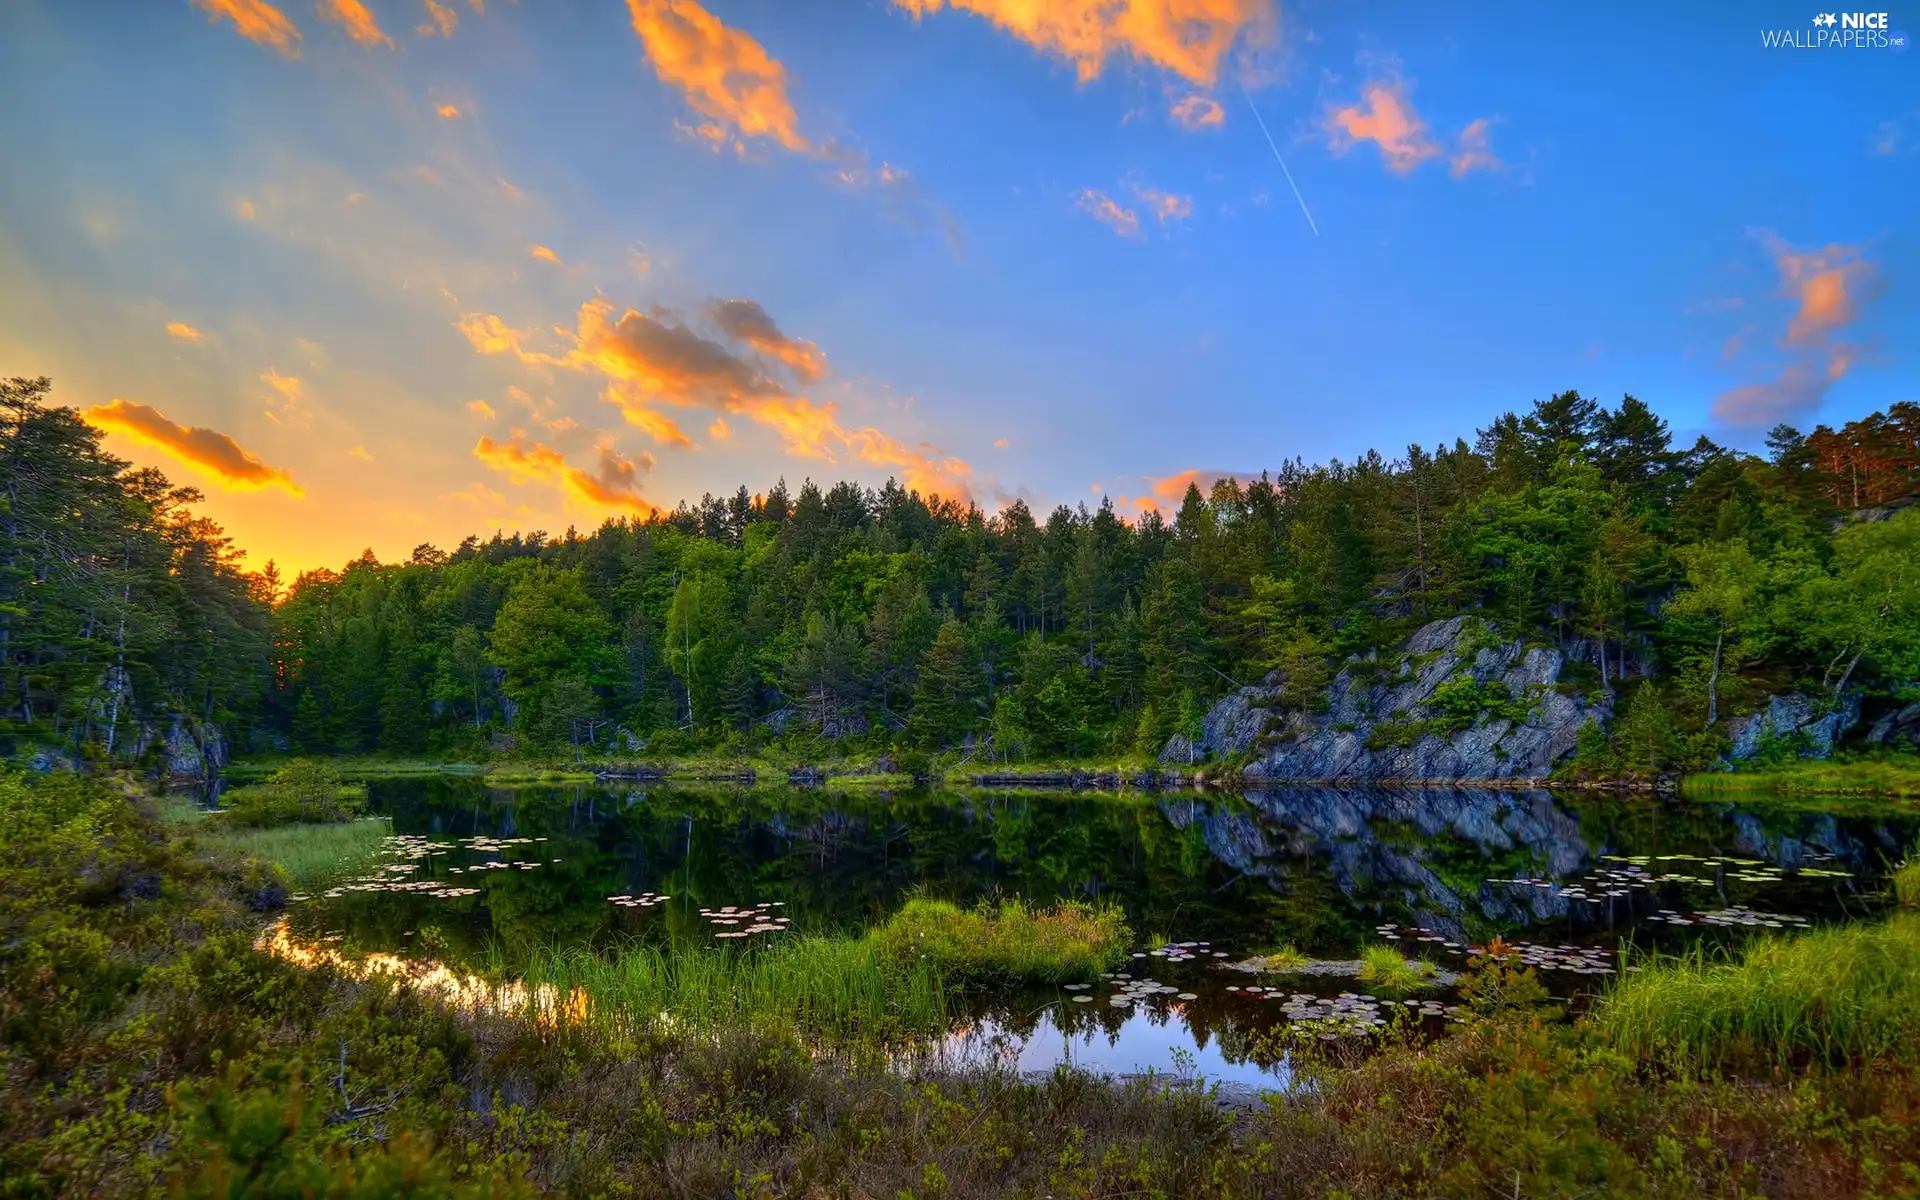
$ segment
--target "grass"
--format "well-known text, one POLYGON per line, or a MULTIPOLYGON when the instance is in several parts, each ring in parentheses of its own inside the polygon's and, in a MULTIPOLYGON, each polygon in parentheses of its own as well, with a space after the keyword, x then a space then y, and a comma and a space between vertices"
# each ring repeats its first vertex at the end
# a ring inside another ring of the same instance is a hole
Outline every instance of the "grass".
POLYGON ((702 946, 662 948, 636 946, 610 955, 575 947, 543 955, 516 972, 504 960, 490 964, 493 975, 513 974, 534 984, 551 984, 565 996, 585 995, 584 1019, 630 1037, 665 1031, 713 1033, 729 1028, 775 1026, 803 1034, 830 1037, 852 1035, 883 1040, 897 1036, 937 1032, 949 1014, 943 972, 929 960, 896 961, 866 940, 812 936, 739 950, 702 946))
POLYGON ((1890 877, 1891 889, 1897 902, 1905 907, 1920 907, 1920 847, 1916 847, 1906 860, 1894 869, 1890 877))
POLYGON ((1920 798, 1920 757, 1908 754, 1866 759, 1803 760, 1761 770, 1707 773, 1688 776, 1682 790, 1691 793, 1736 793, 1764 791, 1826 795, 1920 798))
POLYGON ((1866 923, 1757 939, 1735 957, 1696 946, 1690 953, 1643 963, 1641 972, 1625 976, 1593 1011, 1592 1018, 1622 1052, 1641 1057, 1681 1055, 1709 1063, 1767 1060, 1784 1064, 1808 1058, 1837 1064, 1882 1056, 1913 1061, 1920 1049, 1920 913, 1897 912, 1882 924, 1866 923))
POLYGON ((1423 961, 1406 959, 1398 949, 1384 945, 1373 945, 1362 948, 1360 958, 1362 964, 1358 978, 1378 990, 1388 992, 1408 992, 1432 986, 1434 970, 1432 965, 1423 961))
POLYGON ((1043 910, 1012 900, 965 909, 945 901, 916 897, 882 924, 869 931, 865 940, 882 956, 896 963, 928 962, 954 977, 993 981, 1065 982, 1090 980, 1124 960, 1131 934, 1118 910, 1065 901, 1043 910))
POLYGON ((363 818, 346 822, 259 827, 230 823, 220 810, 207 810, 188 796, 163 796, 157 804, 162 817, 172 824, 191 826, 194 839, 212 849, 280 865, 293 888, 306 889, 350 872, 378 853, 391 831, 391 820, 385 817, 363 818))
POLYGON ((1260 968, 1263 972, 1283 973, 1301 970, 1311 962, 1311 958, 1288 943, 1259 956, 1262 964, 1260 968))

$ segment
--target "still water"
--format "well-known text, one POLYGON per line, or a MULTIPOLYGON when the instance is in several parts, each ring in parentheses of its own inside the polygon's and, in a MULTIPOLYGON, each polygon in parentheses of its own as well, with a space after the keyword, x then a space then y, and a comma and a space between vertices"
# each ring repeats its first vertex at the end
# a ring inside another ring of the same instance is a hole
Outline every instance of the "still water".
POLYGON ((963 902, 1008 895, 1039 904, 1070 897, 1120 905, 1141 942, 1114 978, 1084 989, 1034 989, 974 1004, 938 1052, 1040 1071, 1066 1061, 1117 1073, 1182 1072, 1255 1087, 1285 1083, 1286 1059, 1264 1035, 1290 1021, 1347 1032, 1407 1020, 1443 1028, 1452 1002, 1442 991, 1420 1004, 1374 994, 1338 966, 1370 944, 1389 943, 1448 968, 1493 935, 1519 945, 1552 987, 1570 996, 1605 985, 1625 940, 1640 950, 1866 915, 1876 909, 1885 872, 1920 831, 1914 815, 1859 805, 1840 811, 1534 792, 1294 789, 1228 794, 894 793, 580 785, 502 788, 463 778, 373 782, 372 807, 392 817, 396 840, 374 869, 296 899, 291 923, 301 937, 341 936, 356 949, 477 963, 491 946, 512 955, 553 946, 775 939, 793 930, 856 933, 919 893, 963 902), (1230 966, 1284 944, 1325 962, 1327 974, 1261 979, 1230 966))

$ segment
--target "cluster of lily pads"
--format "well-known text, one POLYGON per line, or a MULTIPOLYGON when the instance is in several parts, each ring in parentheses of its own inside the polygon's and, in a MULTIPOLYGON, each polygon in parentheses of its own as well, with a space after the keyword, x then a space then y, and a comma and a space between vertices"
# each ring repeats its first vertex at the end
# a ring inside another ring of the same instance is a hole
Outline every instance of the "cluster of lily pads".
POLYGON ((655 894, 650 892, 637 895, 618 894, 606 898, 617 906, 631 908, 645 908, 652 907, 671 899, 670 895, 655 894))
POLYGON ((1432 944, 1449 953, 1460 954, 1468 953, 1471 948, 1456 941, 1447 939, 1436 932, 1418 927, 1403 928, 1394 923, 1385 923, 1376 927, 1376 932, 1386 937, 1396 937, 1417 942, 1432 944))
MULTIPOLYGON (((1158 995, 1170 995, 1179 1000, 1188 1001, 1198 999, 1197 993, 1181 991, 1176 987, 1145 977, 1137 979, 1128 973, 1107 973, 1100 976, 1104 984, 1113 990, 1107 999, 1110 1005, 1117 1008, 1129 1008, 1137 1002, 1142 1004, 1158 995)), ((1063 990, 1078 993, 1087 993, 1094 985, 1087 984, 1065 984, 1063 990)), ((1077 1003, 1091 1003, 1094 997, 1088 994, 1076 994, 1070 998, 1077 1003)))
POLYGON ((1678 925, 1742 926, 1772 928, 1803 928, 1810 925, 1809 919, 1803 916, 1763 912, 1738 906, 1714 910, 1697 910, 1690 915, 1671 910, 1661 910, 1652 920, 1678 925))
POLYGON ((785 906, 783 901, 771 901, 748 907, 727 906, 699 909, 700 915, 716 928, 715 939, 737 939, 759 934, 782 932, 789 928, 790 918, 783 915, 774 915, 772 909, 785 906))
POLYGON ((1187 941, 1183 942, 1170 942, 1163 946, 1143 953, 1136 953, 1131 956, 1137 959, 1149 956, 1163 958, 1170 963, 1177 963, 1191 961, 1197 958, 1208 957, 1218 959, 1228 957, 1225 951, 1210 950, 1210 943, 1203 941, 1187 941))
MULTIPOLYGON (((1506 956, 1519 960, 1522 965, 1536 969, 1565 971, 1570 973, 1607 975, 1614 974, 1616 969, 1612 964, 1612 952, 1604 948, 1563 945, 1550 946, 1525 942, 1503 943, 1506 956)), ((1473 953, 1477 955, 1487 952, 1484 947, 1473 947, 1473 953)))

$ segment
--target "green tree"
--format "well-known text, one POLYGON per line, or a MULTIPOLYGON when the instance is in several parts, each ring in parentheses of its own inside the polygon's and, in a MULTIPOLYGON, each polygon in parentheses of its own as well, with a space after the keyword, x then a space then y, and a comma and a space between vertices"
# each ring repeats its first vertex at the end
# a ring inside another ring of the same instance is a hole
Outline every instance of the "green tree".
POLYGON ((1737 539, 1722 543, 1701 543, 1677 548, 1676 553, 1685 573, 1686 587, 1667 604, 1667 612, 1674 616, 1701 619, 1711 628, 1714 640, 1707 688, 1708 700, 1706 724, 1710 729, 1718 719, 1718 691, 1724 651, 1729 640, 1738 641, 1755 612, 1762 578, 1761 566, 1752 556, 1744 540, 1737 539))

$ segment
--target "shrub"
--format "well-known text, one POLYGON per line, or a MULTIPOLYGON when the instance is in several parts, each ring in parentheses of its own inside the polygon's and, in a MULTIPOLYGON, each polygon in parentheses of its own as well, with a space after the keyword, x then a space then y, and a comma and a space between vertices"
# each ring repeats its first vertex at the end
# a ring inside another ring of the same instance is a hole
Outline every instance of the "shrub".
POLYGON ((365 788, 347 784, 338 772, 321 761, 298 759, 280 768, 263 782, 234 789, 225 795, 227 819, 238 824, 265 827, 305 823, 314 824, 348 821, 360 815, 364 808, 365 788))
POLYGON ((885 956, 903 963, 924 958, 954 977, 1055 982, 1092 979, 1124 958, 1131 933, 1118 910, 1065 901, 1040 911, 1015 900, 983 905, 967 910, 946 901, 915 898, 867 936, 885 956))
POLYGON ((1423 961, 1406 959, 1398 949, 1383 944, 1364 947, 1361 953, 1360 980, 1382 991, 1393 992, 1407 992, 1430 986, 1433 982, 1434 969, 1432 965, 1423 961))

